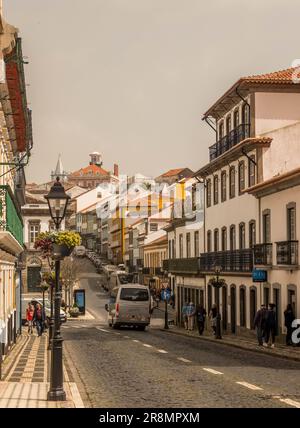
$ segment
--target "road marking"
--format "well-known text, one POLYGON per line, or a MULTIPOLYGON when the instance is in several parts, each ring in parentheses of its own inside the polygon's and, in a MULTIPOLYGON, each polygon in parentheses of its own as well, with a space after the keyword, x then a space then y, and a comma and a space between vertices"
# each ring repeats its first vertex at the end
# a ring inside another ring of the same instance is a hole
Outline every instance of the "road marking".
POLYGON ((138 343, 140 343, 140 341, 135 339, 134 341, 133 339, 133 342, 138 343))
POLYGON ((202 369, 208 372, 216 375, 220 375, 225 374, 221 372, 210 368, 204 368, 202 369))
POLYGON ((245 387, 252 390, 261 390, 263 389, 255 385, 245 382, 236 382, 236 383, 245 387))
POLYGON ((147 344, 143 344, 144 347, 152 348, 152 345, 147 344))
POLYGON ((73 326, 74 328, 79 329, 82 327, 80 326, 73 326))
POLYGON ((180 357, 176 359, 179 359, 177 360, 187 363, 191 363, 191 361, 187 359, 180 357))
POLYGON ((127 339, 131 338, 128 336, 124 336, 124 338, 129 338, 127 339))
POLYGON ((280 401, 291 406, 298 408, 300 408, 300 402, 294 401, 296 400, 289 399, 285 399, 279 398, 279 402, 280 401))
POLYGON ((121 333, 116 332, 113 334, 117 335, 121 335, 121 333))
POLYGON ((160 353, 165 354, 169 353, 168 352, 164 350, 160 349, 156 350, 160 353))
POLYGON ((98 327, 95 328, 98 329, 100 331, 108 333, 110 332, 106 330, 98 327))

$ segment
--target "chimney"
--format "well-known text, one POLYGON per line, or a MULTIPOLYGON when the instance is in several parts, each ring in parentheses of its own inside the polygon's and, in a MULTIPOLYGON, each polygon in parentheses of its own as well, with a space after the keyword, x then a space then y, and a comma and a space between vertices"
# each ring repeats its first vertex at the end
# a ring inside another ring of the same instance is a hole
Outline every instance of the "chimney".
POLYGON ((116 164, 114 164, 114 175, 118 177, 119 175, 119 166, 116 164))

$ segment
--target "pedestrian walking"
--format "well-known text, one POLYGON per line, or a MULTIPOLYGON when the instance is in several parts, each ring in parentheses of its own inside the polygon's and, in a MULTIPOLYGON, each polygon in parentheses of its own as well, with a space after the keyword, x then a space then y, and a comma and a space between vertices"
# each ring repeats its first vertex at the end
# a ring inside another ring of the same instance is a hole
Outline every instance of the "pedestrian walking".
POLYGON ((26 310, 26 320, 28 327, 28 334, 33 334, 33 322, 34 310, 34 306, 30 303, 28 303, 28 306, 26 310))
POLYGON ((196 315, 198 327, 199 335, 202 335, 204 330, 206 317, 206 311, 203 305, 198 305, 196 311, 196 315))
POLYGON ((266 347, 269 345, 270 337, 271 339, 271 348, 275 348, 275 339, 276 333, 277 319, 276 315, 275 304, 271 303, 270 302, 269 307, 269 308, 266 313, 265 320, 265 336, 263 345, 266 347))
POLYGON ((45 312, 43 307, 38 303, 37 303, 34 311, 33 320, 35 323, 37 331, 38 336, 41 336, 44 330, 44 325, 46 317, 45 316, 45 312))
POLYGON ((212 330, 213 330, 213 334, 216 335, 217 319, 217 307, 214 303, 210 311, 209 316, 211 324, 212 330))
POLYGON ((182 316, 182 321, 183 319, 185 329, 188 330, 188 321, 187 312, 188 302, 185 302, 182 307, 182 312, 181 310, 182 316))
POLYGON ((257 312, 254 319, 254 328, 256 328, 257 338, 259 346, 263 346, 265 333, 265 326, 267 309, 265 304, 262 304, 260 309, 257 312))
POLYGON ((294 312, 291 304, 288 304, 286 309, 284 312, 285 326, 287 330, 286 339, 286 344, 287 346, 291 346, 293 345, 292 340, 292 335, 293 329, 292 324, 295 318, 294 312))
POLYGON ((190 302, 187 307, 187 315, 188 327, 188 331, 192 331, 194 328, 194 323, 196 310, 195 306, 193 302, 190 302))

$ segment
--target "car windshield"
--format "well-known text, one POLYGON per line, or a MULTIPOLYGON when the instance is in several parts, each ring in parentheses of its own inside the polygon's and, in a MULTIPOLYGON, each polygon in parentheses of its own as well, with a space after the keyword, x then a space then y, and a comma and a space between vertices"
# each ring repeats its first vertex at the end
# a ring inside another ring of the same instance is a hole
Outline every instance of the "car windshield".
POLYGON ((138 288, 124 288, 121 290, 120 299, 120 300, 133 301, 148 301, 149 299, 149 294, 147 290, 138 288))
POLYGON ((133 279, 133 275, 127 274, 120 274, 118 275, 120 283, 122 284, 126 284, 131 283, 133 279))

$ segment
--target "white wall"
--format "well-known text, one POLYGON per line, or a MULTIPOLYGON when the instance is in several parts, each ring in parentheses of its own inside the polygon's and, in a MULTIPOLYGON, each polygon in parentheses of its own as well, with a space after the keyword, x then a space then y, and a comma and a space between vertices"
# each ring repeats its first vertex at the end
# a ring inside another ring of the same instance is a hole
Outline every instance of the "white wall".
POLYGON ((299 167, 300 165, 300 123, 296 123, 296 124, 285 127, 269 133, 267 135, 273 139, 273 140, 269 148, 264 149, 263 160, 263 172, 264 180, 270 179, 276 175, 281 174, 299 167))
MULTIPOLYGON (((248 161, 246 157, 243 157, 218 171, 218 173, 206 177, 211 179, 212 187, 211 207, 207 207, 205 213, 205 223, 206 235, 208 230, 211 230, 212 234, 212 244, 213 242, 213 232, 217 227, 219 230, 219 248, 221 248, 221 230, 225 225, 227 228, 227 249, 229 249, 229 227, 234 224, 236 227, 236 247, 238 250, 238 227, 241 222, 245 222, 246 230, 245 234, 246 242, 246 249, 249 245, 249 233, 248 225, 251 220, 256 220, 256 242, 258 239, 258 200, 251 195, 245 194, 239 195, 238 182, 238 162, 243 159, 245 162, 245 186, 248 187, 248 161), (229 172, 230 166, 235 166, 236 176, 235 193, 235 197, 231 199, 229 197, 229 172), (226 170, 227 177, 226 196, 226 201, 221 202, 221 171, 223 171, 226 170), (219 203, 214 206, 213 181, 214 175, 219 175, 219 203)), ((255 154, 254 150, 248 155, 255 154)), ((205 250, 207 251, 207 241, 205 250)))
POLYGON ((300 121, 300 93, 271 93, 257 92, 255 95, 255 123, 256 135, 260 135, 265 133, 300 121))

